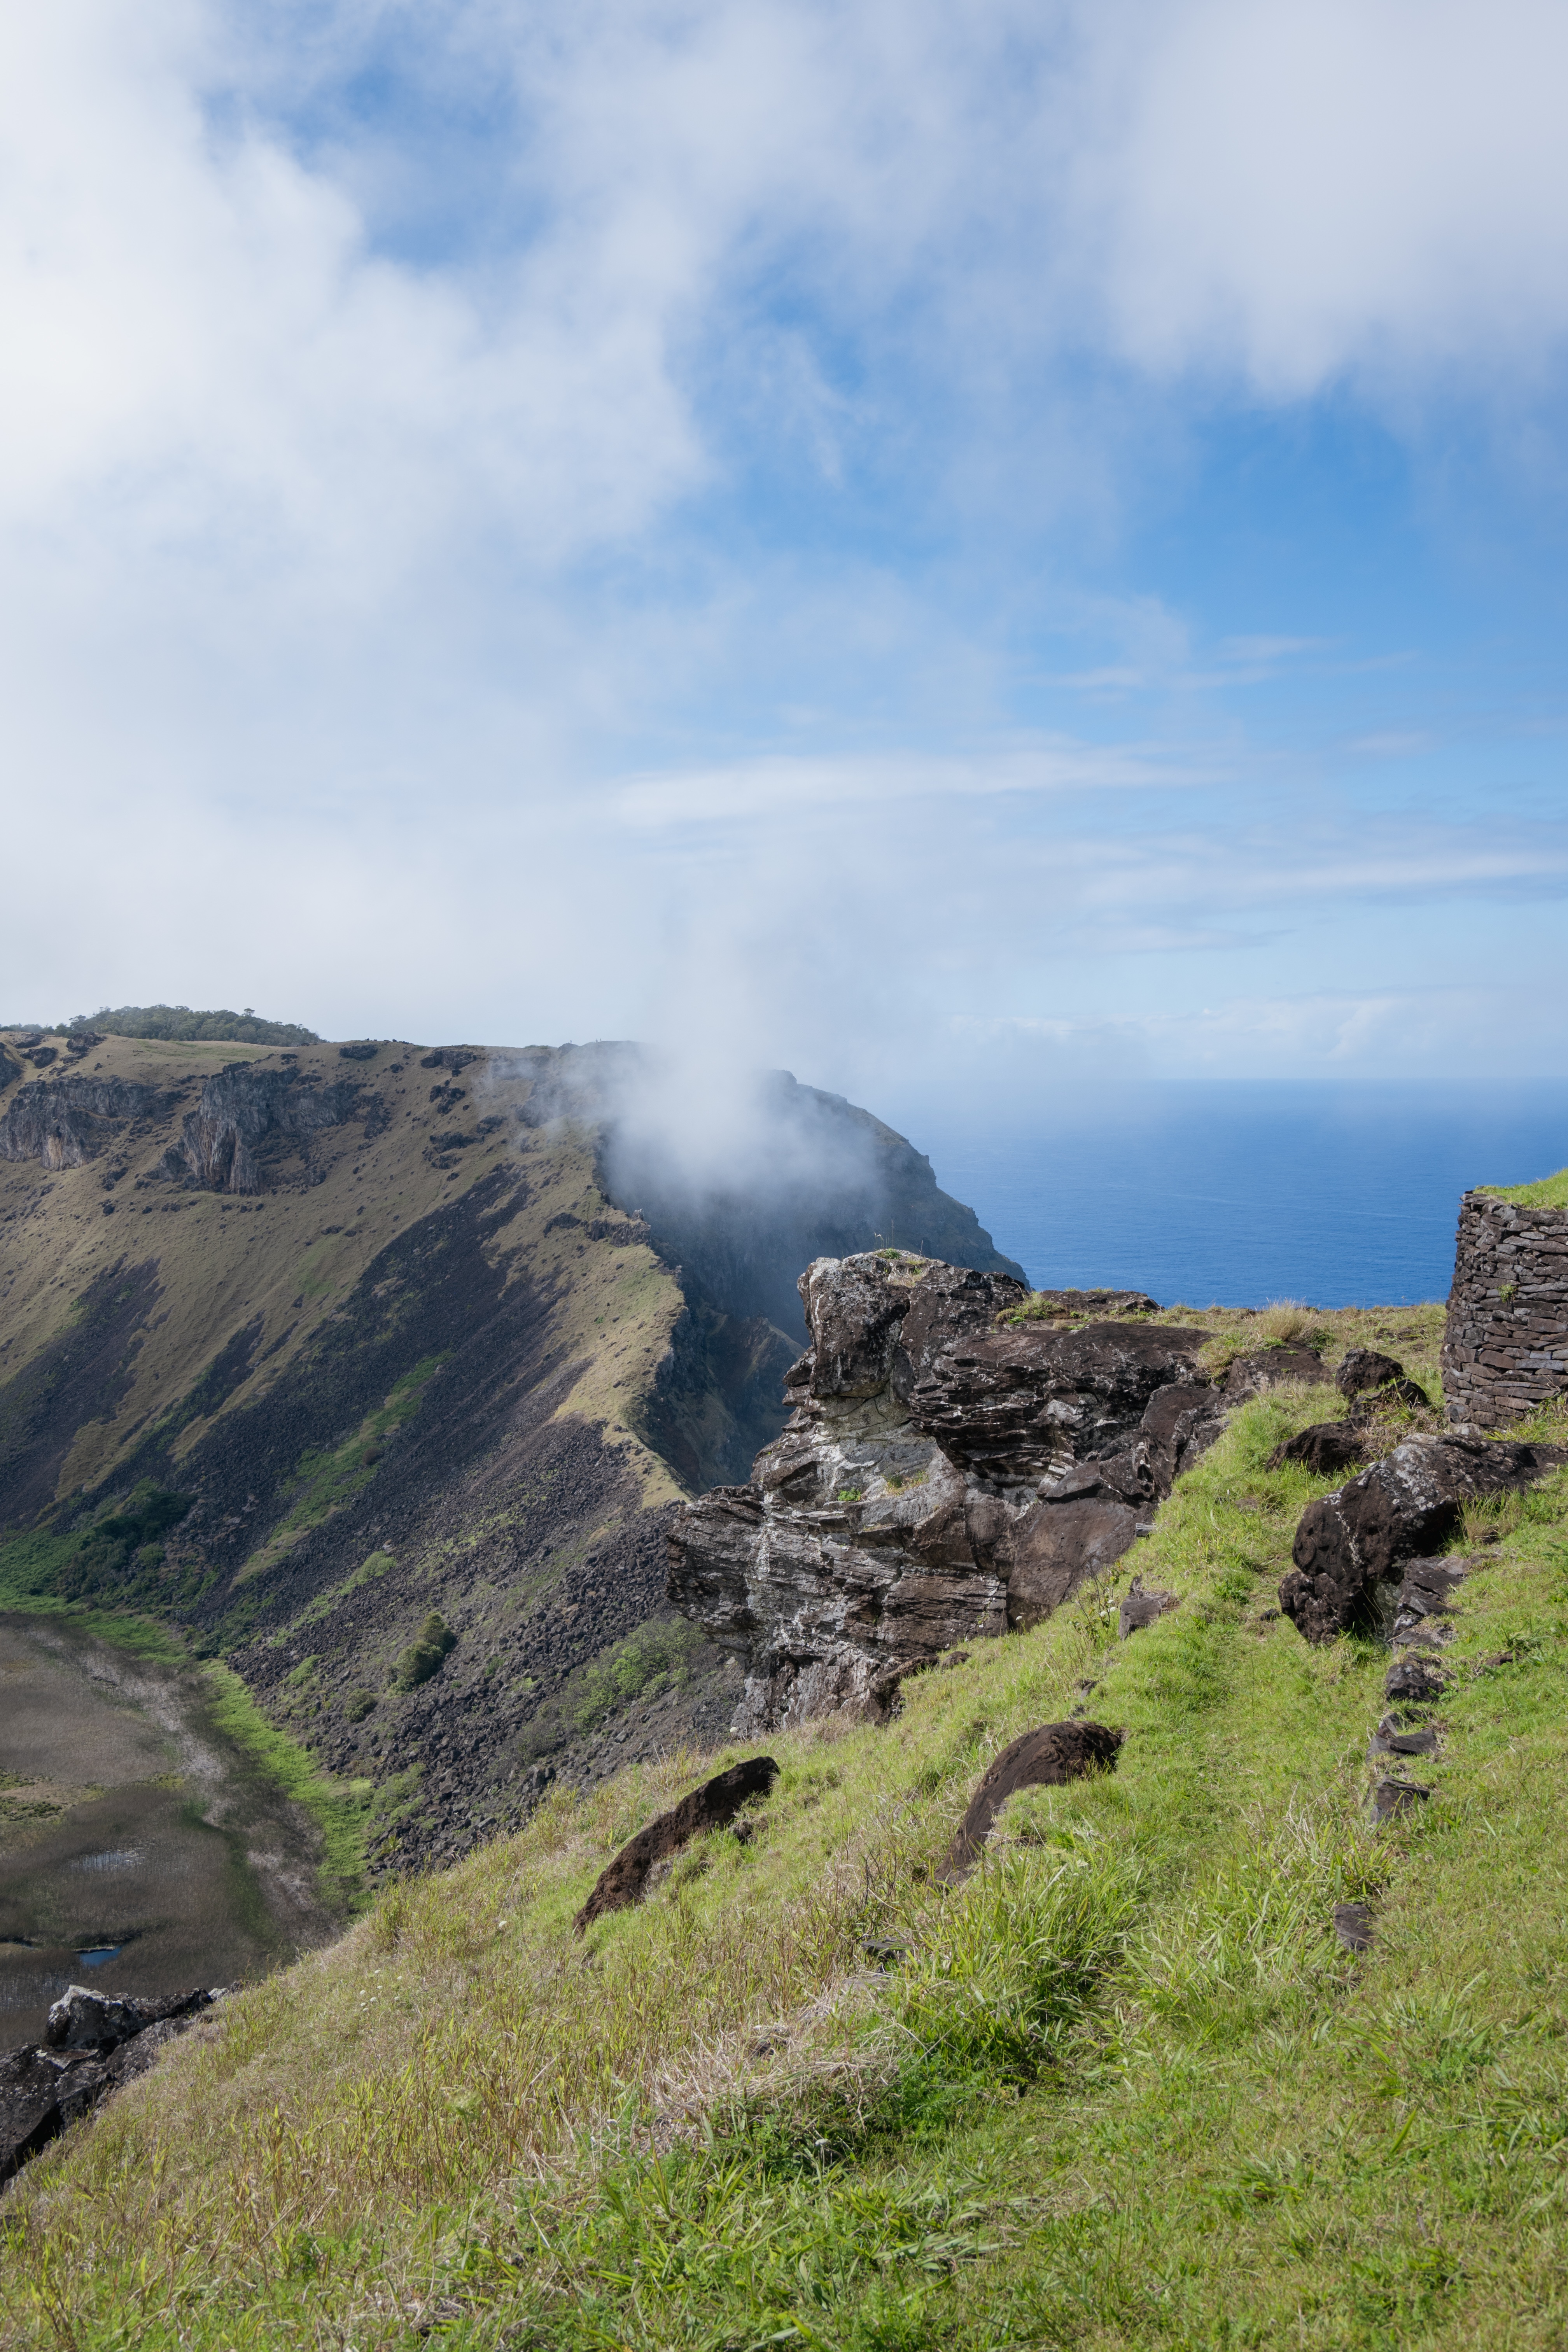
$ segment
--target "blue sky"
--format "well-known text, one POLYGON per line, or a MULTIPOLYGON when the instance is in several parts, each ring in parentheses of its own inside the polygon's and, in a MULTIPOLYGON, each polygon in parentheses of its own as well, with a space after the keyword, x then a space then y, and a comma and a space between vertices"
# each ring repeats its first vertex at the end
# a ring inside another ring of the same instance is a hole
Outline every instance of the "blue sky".
POLYGON ((0 706, 14 871, 49 882, 13 896, 5 1009, 32 1018, 129 998, 253 1003, 329 1030, 527 1041, 603 1034, 681 1036, 702 1056, 778 1062, 869 1099, 1182 1076, 1417 1079, 1563 1074, 1565 336, 1568 331, 1568 15, 1544 0, 1163 0, 1072 5, 895 0, 455 0, 440 11, 347 0, 257 13, 194 0, 62 0, 0 27, 0 706))

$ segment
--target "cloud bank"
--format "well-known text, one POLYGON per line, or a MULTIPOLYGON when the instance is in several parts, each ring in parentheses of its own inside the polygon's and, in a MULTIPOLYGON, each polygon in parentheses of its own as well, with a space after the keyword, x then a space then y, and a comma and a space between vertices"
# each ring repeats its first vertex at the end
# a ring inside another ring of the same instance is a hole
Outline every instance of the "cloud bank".
POLYGON ((339 1031, 531 1038, 652 1033, 862 1090, 938 1069, 1011 1023, 1039 1037, 1121 1037, 1152 1069, 1448 1068, 1457 1039, 1479 1066, 1559 1067, 1562 696, 1513 627, 1496 649, 1499 596, 1550 634, 1549 564, 1489 575, 1474 550, 1521 508, 1560 532, 1568 152, 1556 123, 1568 21, 1553 5, 1102 0, 1102 5, 689 0, 683 7, 474 0, 437 13, 347 0, 253 13, 199 0, 64 0, 0 26, 0 720, 14 870, 50 877, 12 910, 6 1011, 38 1015, 121 999, 249 1002, 339 1031), (1264 445, 1289 594, 1215 572, 1254 519, 1264 445))

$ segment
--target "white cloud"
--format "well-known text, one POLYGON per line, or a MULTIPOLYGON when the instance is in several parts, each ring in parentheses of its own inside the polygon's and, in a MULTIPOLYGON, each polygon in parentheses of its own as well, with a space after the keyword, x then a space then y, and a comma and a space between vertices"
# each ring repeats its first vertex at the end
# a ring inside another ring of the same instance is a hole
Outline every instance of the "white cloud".
POLYGON ((1568 144, 1562 140, 1559 95, 1568 77, 1568 16, 1551 0, 1502 0, 1482 12, 1458 0, 1200 0, 1174 7, 1152 5, 1093 10, 1090 28, 1092 126, 1077 156, 1078 187, 1103 254, 1106 322, 1129 357, 1151 368, 1238 368, 1272 396, 1299 397, 1346 370, 1421 376, 1436 367, 1492 383, 1557 352, 1568 324, 1568 144))
MULTIPOLYGON (((1348 373, 1401 389, 1550 364, 1568 320, 1568 152, 1555 121, 1568 19, 1548 5, 1201 0, 936 5, 934 0, 473 1, 437 13, 345 0, 264 19, 205 0, 58 0, 0 21, 0 731, 19 865, 70 860, 70 917, 45 892, 12 910, 10 1008, 46 1014, 94 995, 242 999, 337 1025, 558 1035, 723 1020, 813 1076, 854 1028, 917 1057, 934 1022, 978 994, 1028 1004, 1101 967, 1185 1003, 1183 961, 1265 955, 1331 908, 1560 887, 1562 845, 1504 823, 1372 824, 1226 716, 1223 693, 1326 658, 1322 640, 1259 627, 1201 655, 1202 628, 1156 595, 1075 583, 1067 556, 1004 547, 1014 513, 1111 512, 1173 375, 1280 400, 1348 373), (1057 723, 1065 695, 1186 698, 1104 741, 1057 723), (973 579, 938 540, 965 499, 999 572, 973 579), (472 207, 448 216, 435 117, 467 152, 472 207), (409 87, 374 112, 360 68, 389 58, 409 87), (827 500, 820 546, 785 511, 805 479, 827 500), (1071 650, 1022 645, 1043 604, 1071 650)), ((1363 726, 1361 750, 1417 759, 1426 729, 1363 726)), ((1393 1038, 1409 998, 1353 985, 1393 1038)), ((1294 1028, 1301 1054, 1339 1054, 1328 1014, 1294 1028)))

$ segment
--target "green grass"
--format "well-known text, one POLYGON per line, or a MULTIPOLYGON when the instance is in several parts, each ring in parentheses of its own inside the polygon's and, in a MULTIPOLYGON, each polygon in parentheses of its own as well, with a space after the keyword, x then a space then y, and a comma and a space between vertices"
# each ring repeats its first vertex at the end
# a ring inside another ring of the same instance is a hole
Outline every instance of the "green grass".
POLYGON ((700 1629, 685 1619, 645 1624, 594 1662, 574 1679, 568 1699, 570 1717, 578 1731, 588 1732, 617 1710, 682 1682, 689 1667, 708 1648, 700 1629))
MULTIPOLYGON (((236 1585, 243 1585, 264 1574, 301 1535, 321 1523, 360 1494, 374 1478, 384 1442, 418 1410, 426 1385, 447 1360, 443 1353, 423 1359, 400 1379, 380 1407, 365 1417, 356 1431, 333 1447, 308 1448, 296 1464, 290 1482, 296 1490, 290 1508, 236 1577, 236 1585)), ((226 1646, 247 1638, 259 1604, 252 1595, 226 1616, 224 1630, 226 1646)), ((367 1561, 350 1582, 363 1580, 371 1570, 367 1561)))
POLYGON ((140 1612, 134 1606, 102 1606, 89 1599, 62 1597, 61 1589, 79 1557, 79 1538, 36 1530, 0 1542, 0 1609, 54 1618, 66 1618, 87 1633, 122 1650, 165 1664, 185 1663, 189 1654, 183 1641, 165 1625, 140 1612))
POLYGON ((1312 2352, 1559 2347, 1568 2334, 1568 1817, 1556 1800, 1568 1751, 1568 1479, 1490 1518, 1485 1562, 1465 1586, 1439 1757, 1412 1765, 1432 1800, 1380 1832, 1369 1827, 1366 1736, 1381 1712, 1386 1654, 1354 1640, 1310 1650, 1277 1612, 1276 1588, 1302 1504, 1327 1483, 1262 1466, 1280 1437, 1324 1411, 1325 1392, 1294 1391, 1249 1405, 1160 1513, 1155 1536, 1042 1626, 906 1685, 904 1712, 883 1728, 829 1724, 768 1739, 781 1778, 747 1822, 690 1847, 643 1906, 574 1937, 572 1914, 617 1844, 721 1758, 635 1769, 585 1798, 556 1793, 527 1827, 444 1875, 396 1885, 341 1944, 237 1998, 205 2046, 188 2045, 22 2177, 0 2255, 0 2340, 103 2351, 337 2344, 738 2352, 763 2345, 963 2352, 1290 2345, 1312 2352), (1006 1739, 1079 1704, 1128 1733, 1115 1771, 1014 1801, 976 1876, 951 1892, 931 1876, 975 1778, 1006 1739), (1181 1607, 1122 1645, 1115 1609, 1132 1570, 1181 1594, 1181 1607), (1335 1903, 1373 1903, 1376 1943, 1358 1960, 1331 1934, 1335 1903), (886 1969, 867 1957, 868 1939, 902 1948, 886 1969))
POLYGON ((321 1837, 323 1850, 319 1873, 326 1897, 348 1912, 363 1900, 365 1853, 365 1811, 363 1797, 322 1774, 303 1748, 262 1715, 243 1682, 231 1669, 215 1660, 202 1669, 211 1694, 210 1714, 214 1725, 312 1819, 321 1837))
POLYGON ((1511 1187, 1484 1186, 1476 1188, 1481 1192, 1524 1207, 1560 1209, 1568 1208, 1568 1167, 1534 1182, 1511 1187))

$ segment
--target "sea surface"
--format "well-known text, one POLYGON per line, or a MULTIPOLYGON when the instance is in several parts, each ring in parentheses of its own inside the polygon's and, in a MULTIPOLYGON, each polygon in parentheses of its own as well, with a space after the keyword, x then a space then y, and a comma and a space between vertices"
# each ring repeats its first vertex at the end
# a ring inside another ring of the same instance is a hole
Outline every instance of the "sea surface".
POLYGON ((1000 1250, 1022 1262, 1037 1287, 1110 1284, 1145 1289, 1163 1303, 1255 1305, 1289 1297, 1316 1305, 1405 1304, 1447 1297, 1461 1193, 1474 1184, 1526 1182, 1568 1164, 1568 1082, 1448 1088, 1230 1082, 1145 1086, 1120 1092, 1113 1102, 1083 1100, 961 1116, 932 1100, 886 1112, 931 1158, 940 1185, 974 1208, 1000 1250))

